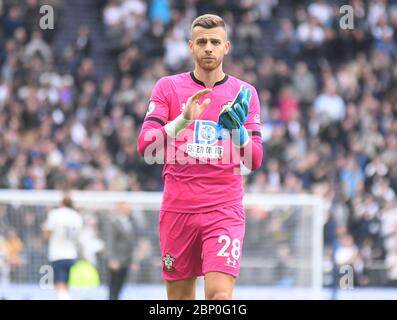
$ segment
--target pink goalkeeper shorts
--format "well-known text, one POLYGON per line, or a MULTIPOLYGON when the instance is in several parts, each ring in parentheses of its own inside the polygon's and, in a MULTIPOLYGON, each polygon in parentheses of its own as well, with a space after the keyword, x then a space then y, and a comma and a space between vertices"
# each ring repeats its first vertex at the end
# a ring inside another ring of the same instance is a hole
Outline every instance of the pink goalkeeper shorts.
POLYGON ((235 205, 213 211, 206 213, 180 213, 160 211, 159 221, 160 227, 160 243, 162 255, 162 276, 164 280, 181 280, 197 276, 202 276, 209 272, 222 272, 237 277, 239 273, 245 227, 245 219, 243 207, 240 205, 235 205))

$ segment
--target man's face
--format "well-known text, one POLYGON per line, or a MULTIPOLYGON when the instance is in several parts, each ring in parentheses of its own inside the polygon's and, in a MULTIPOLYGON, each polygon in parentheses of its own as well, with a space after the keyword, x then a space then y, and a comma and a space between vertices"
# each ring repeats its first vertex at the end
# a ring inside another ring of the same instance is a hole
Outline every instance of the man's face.
POLYGON ((221 27, 217 27, 209 29, 201 27, 195 27, 192 32, 192 38, 189 42, 189 46, 192 53, 196 62, 203 70, 210 71, 216 69, 222 62, 224 56, 228 53, 230 45, 229 41, 227 41, 225 29, 221 27))

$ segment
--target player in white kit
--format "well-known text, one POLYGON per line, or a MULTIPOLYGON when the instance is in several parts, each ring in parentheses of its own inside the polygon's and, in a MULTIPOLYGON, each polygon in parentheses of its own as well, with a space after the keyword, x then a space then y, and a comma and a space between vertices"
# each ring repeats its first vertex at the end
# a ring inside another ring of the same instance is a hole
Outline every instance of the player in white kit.
POLYGON ((53 269, 54 281, 54 285, 58 298, 62 300, 70 299, 68 287, 69 275, 70 270, 78 257, 79 235, 83 226, 83 220, 81 216, 77 211, 73 209, 73 204, 71 198, 66 195, 63 199, 60 207, 52 210, 48 214, 47 219, 43 227, 44 237, 49 240, 48 254, 48 258, 53 269))

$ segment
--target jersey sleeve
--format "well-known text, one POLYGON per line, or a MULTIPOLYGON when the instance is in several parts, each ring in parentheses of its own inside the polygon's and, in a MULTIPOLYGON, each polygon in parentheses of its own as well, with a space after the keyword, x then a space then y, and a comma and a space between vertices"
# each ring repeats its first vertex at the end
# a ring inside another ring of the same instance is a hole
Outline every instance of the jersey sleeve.
POLYGON ((171 84, 167 77, 162 77, 156 84, 152 91, 152 94, 150 98, 149 103, 148 109, 145 117, 144 122, 151 121, 157 122, 163 126, 166 124, 169 118, 169 112, 170 100, 169 102, 171 91, 171 84))
POLYGON ((240 150, 240 154, 243 162, 245 166, 252 170, 255 170, 261 166, 263 155, 263 150, 261 133, 260 112, 260 103, 259 98, 257 92, 255 88, 251 86, 252 96, 250 102, 250 108, 249 112, 248 117, 244 125, 248 132, 250 137, 250 141, 245 147, 240 150))
POLYGON ((150 99, 148 108, 138 139, 138 151, 141 156, 144 156, 146 149, 150 146, 154 147, 153 149, 164 148, 164 143, 166 138, 166 134, 164 128, 165 124, 168 122, 169 114, 171 87, 170 81, 166 76, 157 82, 152 92, 150 99), (156 147, 151 145, 156 144, 156 147))

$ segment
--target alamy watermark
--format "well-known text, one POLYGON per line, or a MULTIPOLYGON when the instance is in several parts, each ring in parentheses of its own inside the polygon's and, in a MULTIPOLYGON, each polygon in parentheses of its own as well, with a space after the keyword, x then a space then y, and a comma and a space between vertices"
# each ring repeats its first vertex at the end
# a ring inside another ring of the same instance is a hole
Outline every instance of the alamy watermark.
POLYGON ((340 274, 339 283, 339 287, 340 289, 349 290, 354 289, 354 268, 350 265, 342 265, 339 269, 339 276, 340 274))
POLYGON ((54 271, 51 265, 42 265, 39 270, 40 275, 42 275, 39 281, 39 287, 42 289, 53 289, 54 281, 54 271))
MULTIPOLYGON (((246 168, 251 168, 253 164, 252 144, 247 144, 242 150, 233 143, 240 144, 240 134, 239 130, 232 130, 218 139, 219 134, 216 130, 216 123, 208 120, 196 120, 195 129, 187 128, 178 134, 175 138, 171 138, 167 135, 158 134, 158 132, 149 130, 145 132, 143 138, 144 142, 147 146, 144 151, 143 156, 144 161, 149 165, 156 164, 169 164, 190 165, 201 164, 206 165, 210 164, 215 165, 235 165, 233 173, 238 175, 250 173, 247 171, 241 170, 240 165, 241 160, 246 168)), ((252 135, 252 130, 247 131, 252 135)))
POLYGON ((39 10, 40 15, 42 15, 41 19, 40 17, 39 25, 42 30, 51 29, 51 30, 54 29, 54 10, 52 6, 48 5, 42 5, 39 10))
POLYGON ((344 15, 339 19, 339 25, 341 29, 346 30, 353 30, 354 28, 354 10, 352 6, 350 5, 344 5, 340 7, 339 13, 344 15))
MULTIPOLYGON (((339 25, 341 29, 346 30, 354 30, 354 8, 350 5, 344 5, 340 7, 339 12, 342 15, 339 20, 339 25)), ((50 5, 41 5, 39 11, 40 15, 43 15, 40 19, 39 25, 42 30, 50 29, 54 29, 54 8, 50 5)))

